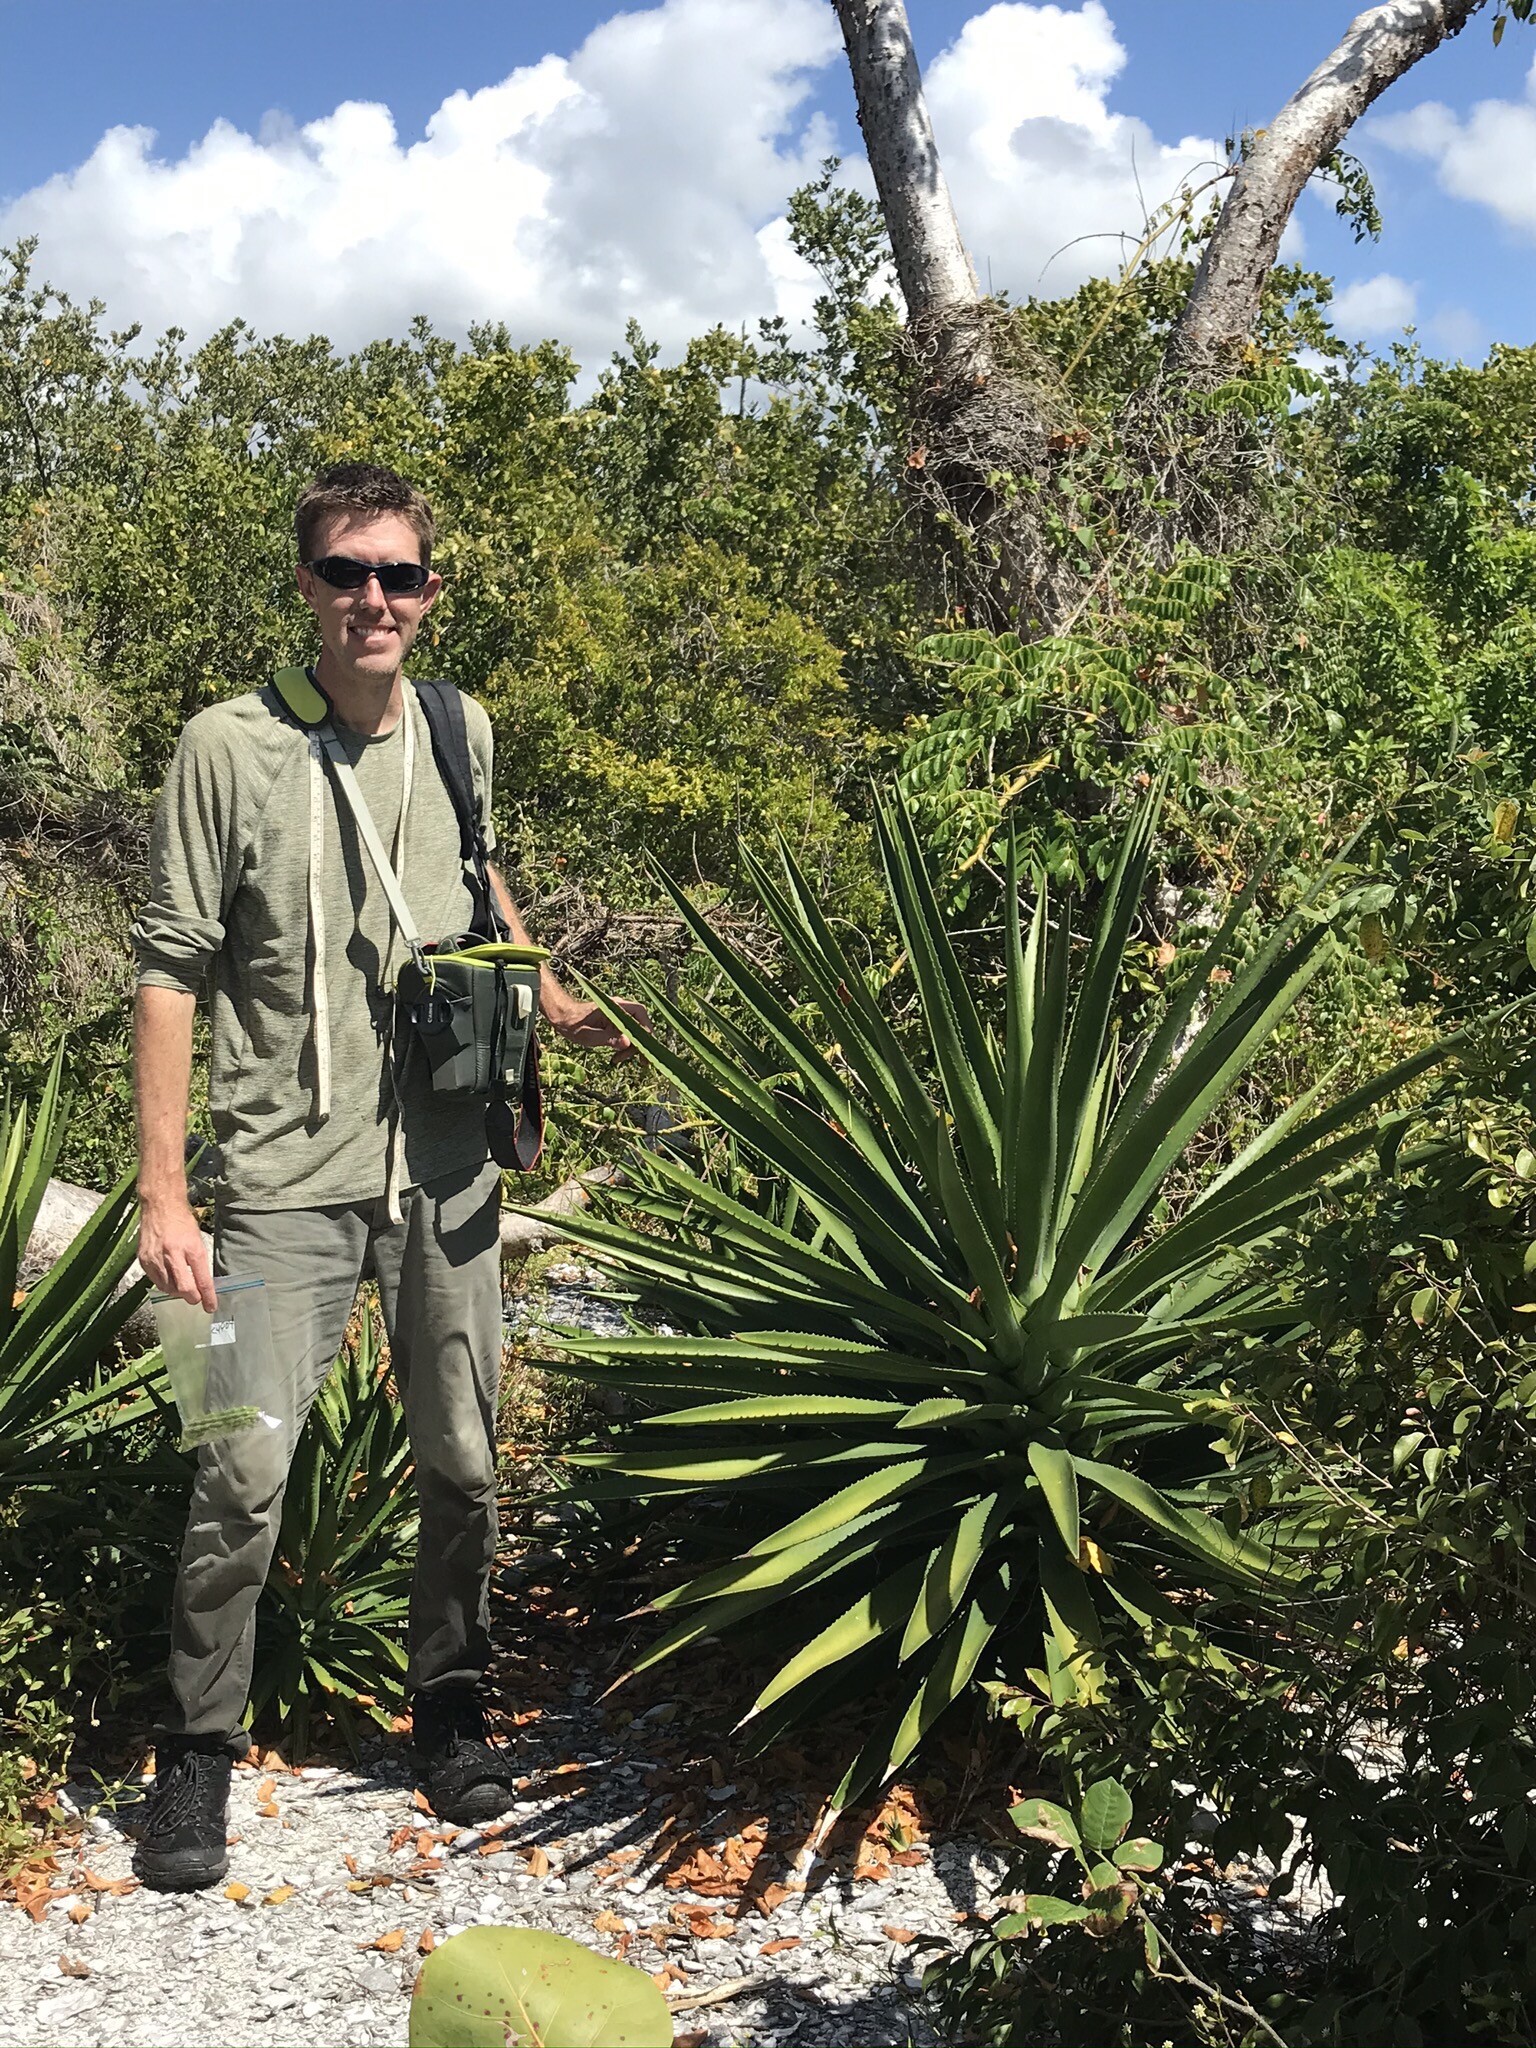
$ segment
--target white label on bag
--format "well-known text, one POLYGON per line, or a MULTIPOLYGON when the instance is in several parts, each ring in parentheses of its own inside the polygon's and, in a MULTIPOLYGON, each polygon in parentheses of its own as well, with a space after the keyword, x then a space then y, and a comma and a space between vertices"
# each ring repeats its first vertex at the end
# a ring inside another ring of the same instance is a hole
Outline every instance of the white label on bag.
POLYGON ((209 1341, 210 1345, 222 1345, 235 1343, 236 1339, 235 1325, 233 1320, 214 1321, 210 1326, 209 1341))

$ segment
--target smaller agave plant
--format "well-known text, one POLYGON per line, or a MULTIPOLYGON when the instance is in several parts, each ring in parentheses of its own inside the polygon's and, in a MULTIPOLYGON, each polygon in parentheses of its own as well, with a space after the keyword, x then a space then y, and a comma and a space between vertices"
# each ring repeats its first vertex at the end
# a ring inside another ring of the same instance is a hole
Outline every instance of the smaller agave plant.
POLYGON ((565 1369, 640 1396, 646 1411, 615 1448, 573 1455, 576 1489, 593 1498, 711 1497, 704 1524, 736 1535, 732 1554, 653 1603, 674 1620, 636 1670, 741 1624, 789 1652, 751 1708, 761 1741, 850 1695, 891 1704, 832 1801, 837 1807, 902 1761, 1020 1624, 1043 1631, 1048 1672, 1093 1682, 1107 1617, 1169 1615, 1168 1593, 1273 1592, 1292 1569, 1274 1527, 1260 1539, 1236 1526, 1234 1474, 1215 1446, 1230 1411, 1214 1388, 1223 1344, 1296 1326, 1305 1315, 1284 1256, 1323 1189, 1377 1134, 1371 1108, 1444 1055, 1427 1050, 1325 1108, 1313 1089, 1190 1188, 1185 1154, 1329 955, 1330 919, 1306 906, 1245 947, 1257 876, 1235 901, 1144 1043, 1122 1051, 1115 1027, 1126 955, 1143 901, 1160 802, 1154 790, 1131 821, 1086 943, 1053 911, 1041 879, 1028 917, 1010 871, 993 1014, 978 1001, 948 935, 910 816, 898 799, 876 817, 884 873, 917 1004, 896 1022, 842 942, 787 847, 777 875, 747 855, 750 879, 801 987, 795 1003, 720 938, 674 883, 673 900, 718 973, 719 1001, 689 1008, 649 988, 656 1032, 624 1026, 751 1172, 721 1176, 665 1155, 637 1163, 631 1223, 613 1205, 570 1226, 637 1307, 632 1335, 567 1341, 565 1369), (657 1312, 683 1335, 648 1333, 657 1312))
POLYGON ((407 1657, 403 1646, 418 1520, 409 1439, 402 1407, 385 1373, 373 1311, 365 1309, 312 1407, 294 1456, 284 1497, 279 1537, 261 1604, 251 1698, 253 1715, 269 1712, 279 1719, 285 1741, 296 1756, 306 1751, 314 1716, 329 1715, 354 1753, 368 1720, 385 1726, 401 1698, 407 1657))

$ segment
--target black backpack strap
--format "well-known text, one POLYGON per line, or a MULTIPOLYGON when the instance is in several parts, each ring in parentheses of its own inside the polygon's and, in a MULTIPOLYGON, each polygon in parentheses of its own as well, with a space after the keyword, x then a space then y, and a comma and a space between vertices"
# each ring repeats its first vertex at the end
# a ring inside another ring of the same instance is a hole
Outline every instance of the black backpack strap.
POLYGON ((428 725, 439 773, 452 801, 460 829, 461 857, 466 863, 473 861, 483 834, 483 823, 476 798, 463 703, 457 686, 443 679, 418 681, 415 685, 428 725))
POLYGON ((456 684, 442 679, 418 680, 414 686, 428 725, 439 774, 453 804, 460 831, 460 858, 474 869, 480 898, 472 926, 493 938, 504 935, 504 925, 496 907, 487 872, 488 856, 484 840, 484 822, 475 789, 462 696, 456 684))

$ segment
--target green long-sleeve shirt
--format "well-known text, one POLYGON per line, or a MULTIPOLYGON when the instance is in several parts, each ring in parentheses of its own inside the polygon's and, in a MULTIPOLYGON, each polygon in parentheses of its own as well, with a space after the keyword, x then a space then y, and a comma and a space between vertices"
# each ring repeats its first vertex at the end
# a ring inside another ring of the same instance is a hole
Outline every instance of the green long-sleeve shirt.
MULTIPOLYGON (((139 984, 208 997, 213 1028, 209 1096, 214 1135, 224 1158, 220 1200, 230 1206, 315 1207, 372 1200, 385 1192, 394 1090, 386 1057, 392 980, 404 950, 329 763, 318 786, 323 959, 315 959, 311 910, 312 767, 309 741, 270 686, 201 711, 185 728, 157 807, 151 843, 151 892, 133 928, 139 984), (324 975, 330 1052, 330 1115, 319 1119, 319 1042, 312 992, 324 975)), ((414 776, 399 874, 408 904, 427 941, 465 932, 473 907, 452 802, 437 770, 424 713, 409 686, 406 713, 413 723, 414 776)), ((420 1054, 405 1058, 399 1083, 404 1185, 416 1185, 485 1161, 484 1103, 435 1100, 420 1054)), ((393 853, 402 803, 405 719, 376 739, 336 726, 381 839, 393 853)), ((464 699, 475 787, 488 818, 493 738, 484 708, 464 699)))

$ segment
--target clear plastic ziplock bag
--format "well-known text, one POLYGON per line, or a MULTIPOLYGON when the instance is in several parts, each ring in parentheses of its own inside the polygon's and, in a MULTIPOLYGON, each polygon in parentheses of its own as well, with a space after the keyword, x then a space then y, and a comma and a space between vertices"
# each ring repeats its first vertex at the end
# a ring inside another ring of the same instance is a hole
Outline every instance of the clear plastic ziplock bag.
POLYGON ((252 1429, 281 1427, 269 1306, 264 1280, 257 1274, 220 1276, 215 1282, 217 1305, 211 1314, 199 1305, 159 1293, 150 1300, 182 1429, 180 1448, 187 1449, 252 1429))

